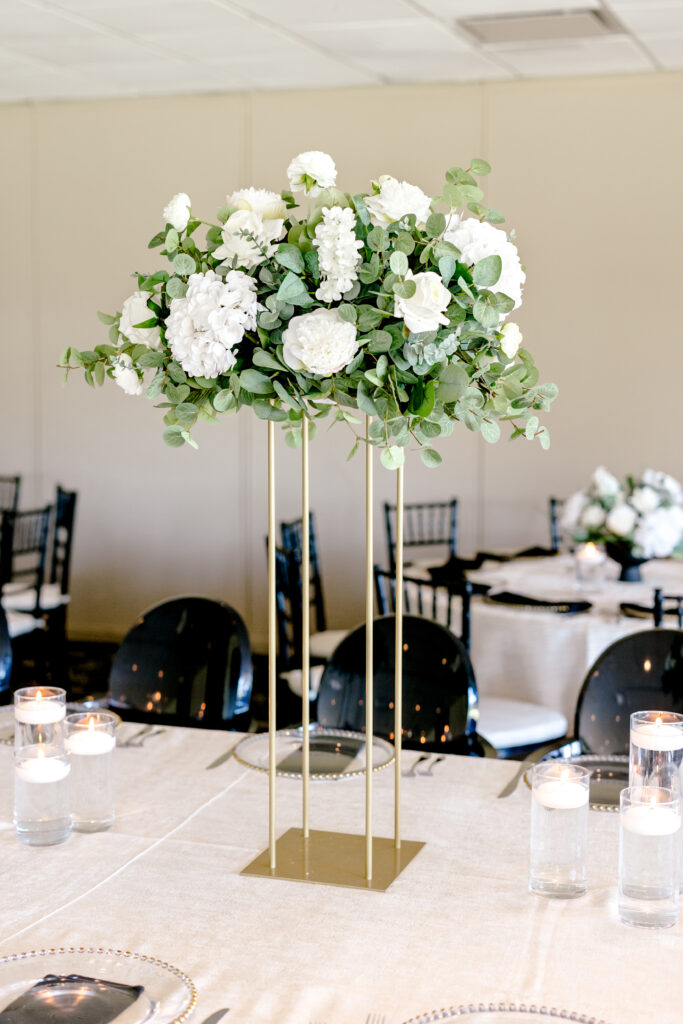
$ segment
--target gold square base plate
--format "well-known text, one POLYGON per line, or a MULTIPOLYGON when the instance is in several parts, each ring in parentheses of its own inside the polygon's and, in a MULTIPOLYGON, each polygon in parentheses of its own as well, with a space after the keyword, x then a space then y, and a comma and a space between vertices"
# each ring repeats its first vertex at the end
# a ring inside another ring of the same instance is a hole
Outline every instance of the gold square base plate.
POLYGON ((401 872, 414 858, 425 844, 421 842, 402 840, 400 849, 395 849, 393 839, 373 836, 373 879, 365 879, 365 836, 317 830, 311 830, 306 841, 300 828, 291 828, 276 841, 276 867, 271 870, 269 848, 264 851, 242 871, 242 875, 276 878, 327 885, 343 886, 376 891, 386 891, 401 872))

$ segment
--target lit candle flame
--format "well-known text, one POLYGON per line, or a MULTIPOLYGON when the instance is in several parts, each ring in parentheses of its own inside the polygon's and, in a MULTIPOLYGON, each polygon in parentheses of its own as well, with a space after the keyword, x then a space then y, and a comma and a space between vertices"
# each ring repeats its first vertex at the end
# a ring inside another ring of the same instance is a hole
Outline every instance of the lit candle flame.
POLYGON ((39 758, 43 758, 46 756, 42 745, 38 745, 37 757, 39 758))
POLYGON ((584 551, 589 554, 594 554, 597 550, 596 546, 594 542, 587 542, 585 546, 584 551))
POLYGON ((40 689, 38 689, 36 693, 36 700, 38 701, 42 700, 42 693, 40 689))
POLYGON ((662 720, 661 716, 658 716, 656 719, 656 727, 659 728, 660 728, 662 724, 662 720))
POLYGON ((94 734, 95 722, 94 717, 90 716, 88 720, 88 731, 90 735, 94 734))

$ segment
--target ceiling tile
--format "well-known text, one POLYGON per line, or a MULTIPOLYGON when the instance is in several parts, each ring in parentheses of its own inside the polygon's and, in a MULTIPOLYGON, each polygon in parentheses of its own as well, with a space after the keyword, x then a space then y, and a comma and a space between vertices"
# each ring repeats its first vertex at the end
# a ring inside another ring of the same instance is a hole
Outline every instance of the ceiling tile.
POLYGON ((79 4, 65 0, 57 0, 56 6, 62 10, 66 17, 70 12, 85 17, 102 26, 132 35, 159 32, 199 31, 212 34, 231 33, 243 20, 242 16, 234 13, 207 0, 139 0, 135 3, 117 0, 107 0, 93 5, 86 0, 79 0, 79 4))
POLYGON ((343 4, 336 2, 313 2, 313 0, 234 0, 234 5, 240 7, 247 13, 266 18, 294 30, 330 23, 401 19, 415 17, 416 13, 412 7, 401 0, 344 0, 343 4))
POLYGON ((284 48, 280 56, 267 58, 260 55, 233 57, 224 64, 230 75, 240 74, 243 78, 245 88, 262 89, 292 89, 379 84, 380 78, 374 73, 353 68, 320 54, 294 45, 284 48))
POLYGON ((16 38, 38 35, 68 36, 73 30, 73 23, 68 22, 44 9, 29 6, 18 0, 0 0, 0 39, 4 45, 16 38))
POLYGON ((417 55, 422 54, 428 64, 431 59, 440 55, 471 50, 471 44, 437 23, 423 19, 402 21, 368 22, 364 27, 357 23, 302 29, 302 35, 329 50, 334 50, 352 57, 417 55))
POLYGON ((410 82, 415 83, 498 80, 511 77, 510 73, 494 61, 476 53, 459 52, 451 54, 443 53, 432 54, 428 61, 419 56, 401 57, 400 63, 394 58, 384 55, 380 55, 367 62, 367 67, 381 74, 392 83, 410 82))
POLYGON ((647 36, 643 38, 643 45, 653 56, 661 68, 665 70, 676 70, 683 69, 683 34, 676 35, 672 34, 659 36, 647 36))
POLYGON ((452 20, 465 17, 524 14, 532 12, 562 10, 600 8, 600 0, 416 0, 423 9, 446 19, 452 20))
POLYGON ((502 59, 521 74, 529 77, 618 73, 653 70, 654 65, 629 38, 623 37, 585 41, 568 41, 562 45, 540 45, 523 49, 508 47, 498 49, 502 59))
POLYGON ((619 20, 627 29, 637 35, 643 35, 655 33, 678 32, 683 34, 683 3, 670 4, 653 2, 644 4, 641 0, 640 6, 612 7, 619 20))
POLYGON ((226 34, 206 33, 197 29, 183 32, 161 30, 139 35, 140 39, 196 62, 208 61, 227 61, 233 57, 247 57, 251 55, 255 57, 276 59, 292 45, 290 40, 259 26, 241 23, 236 26, 236 30, 226 34))
POLYGON ((97 33, 75 27, 71 36, 60 38, 57 45, 53 36, 46 34, 16 38, 11 41, 11 49, 15 52, 49 61, 53 65, 67 68, 73 65, 87 65, 101 62, 108 63, 124 62, 137 59, 143 61, 154 57, 136 42, 129 42, 110 35, 97 33))

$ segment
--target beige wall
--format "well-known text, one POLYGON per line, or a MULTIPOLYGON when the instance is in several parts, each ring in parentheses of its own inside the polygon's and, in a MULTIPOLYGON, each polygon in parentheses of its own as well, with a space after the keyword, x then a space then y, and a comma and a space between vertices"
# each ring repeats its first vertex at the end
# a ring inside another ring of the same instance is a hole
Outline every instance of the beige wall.
MULTIPOLYGON (((161 208, 174 191, 189 191, 196 209, 212 217, 227 192, 250 183, 281 189, 289 157, 309 147, 333 153, 343 188, 365 189, 370 178, 389 171, 436 193, 445 167, 482 155, 494 164, 486 195, 516 229, 529 280, 518 319, 545 378, 559 383, 561 395, 548 419, 553 441, 550 453, 524 442, 488 446, 462 428, 440 443, 445 465, 429 472, 415 456, 406 472, 407 499, 459 496, 462 551, 546 541, 546 499, 579 487, 598 461, 621 473, 651 464, 682 477, 679 294, 683 142, 680 125, 681 74, 517 83, 0 106, 2 235, 0 273, 3 373, 0 472, 21 472, 26 478, 25 504, 48 499, 57 481, 80 491, 70 628, 76 635, 119 636, 144 606, 177 592, 222 596, 242 611, 258 645, 264 636, 265 425, 246 414, 197 430, 200 451, 166 449, 161 440, 161 418, 148 401, 131 399, 111 385, 95 393, 75 378, 64 391, 54 363, 67 343, 90 348, 106 335, 94 312, 116 310, 133 286, 129 271, 157 267, 145 243, 161 224, 161 208)), ((344 427, 322 431, 312 448, 312 504, 317 516, 330 625, 349 625, 360 617, 363 594, 362 460, 344 461, 351 442, 344 427)), ((296 516, 298 459, 281 443, 278 518, 296 516)), ((393 492, 394 477, 378 467, 376 556, 386 557, 379 503, 393 492)))

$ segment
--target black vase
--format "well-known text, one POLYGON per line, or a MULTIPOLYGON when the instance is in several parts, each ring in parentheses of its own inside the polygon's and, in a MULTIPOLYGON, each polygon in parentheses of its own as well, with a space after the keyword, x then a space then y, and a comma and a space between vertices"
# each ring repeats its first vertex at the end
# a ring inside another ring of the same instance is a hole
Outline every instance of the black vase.
POLYGON ((607 542, 605 546, 606 551, 609 557, 619 565, 621 570, 619 580, 623 582, 641 582, 640 566, 650 559, 644 558, 639 558, 634 555, 628 545, 611 542, 607 542))

